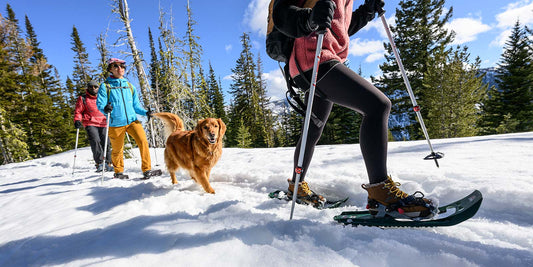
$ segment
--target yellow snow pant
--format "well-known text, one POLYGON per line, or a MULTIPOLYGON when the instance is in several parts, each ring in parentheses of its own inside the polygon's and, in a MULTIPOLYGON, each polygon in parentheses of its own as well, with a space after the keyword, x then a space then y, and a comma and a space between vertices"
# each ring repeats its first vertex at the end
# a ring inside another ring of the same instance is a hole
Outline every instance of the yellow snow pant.
POLYGON ((127 126, 117 127, 109 127, 109 137, 112 148, 112 153, 111 157, 114 168, 115 173, 120 173, 124 171, 124 159, 123 155, 124 143, 124 139, 126 132, 133 137, 139 149, 141 157, 142 163, 141 169, 143 173, 144 172, 151 169, 151 162, 149 150, 149 146, 144 129, 139 121, 135 121, 127 126))

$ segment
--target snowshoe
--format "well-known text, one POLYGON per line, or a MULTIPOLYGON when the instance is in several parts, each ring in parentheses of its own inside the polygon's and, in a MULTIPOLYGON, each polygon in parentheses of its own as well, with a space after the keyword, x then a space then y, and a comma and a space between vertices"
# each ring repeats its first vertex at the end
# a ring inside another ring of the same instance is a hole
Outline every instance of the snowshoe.
MULTIPOLYGON (((308 184, 304 180, 298 184, 297 201, 304 204, 311 205, 316 208, 323 207, 327 200, 322 196, 316 193, 310 189, 308 184)), ((293 197, 293 193, 295 185, 293 181, 290 179, 288 180, 289 186, 287 192, 287 197, 292 200, 293 197)))
MULTIPOLYGON (((314 208, 319 209, 331 209, 339 207, 346 202, 349 198, 347 197, 342 199, 333 200, 329 198, 324 198, 325 200, 326 201, 322 204, 317 206, 313 206, 314 208)), ((289 199, 288 193, 287 191, 281 190, 276 190, 274 191, 269 193, 269 197, 273 199, 275 199, 284 200, 288 202, 292 202, 292 195, 289 199)), ((295 201, 299 204, 309 205, 308 204, 310 203, 302 202, 298 199, 295 201)))
POLYGON ((411 195, 409 195, 398 188, 401 184, 395 182, 389 177, 385 181, 375 184, 363 184, 362 188, 368 192, 368 203, 367 208, 371 214, 377 217, 383 217, 387 215, 398 218, 408 218, 427 219, 433 217, 438 211, 432 200, 426 199, 422 193, 418 191, 411 195))
POLYGON ((380 217, 371 214, 370 210, 348 211, 342 212, 341 214, 334 217, 334 220, 345 225, 360 226, 371 226, 383 228, 392 227, 437 227, 457 225, 473 217, 479 209, 483 199, 481 192, 476 190, 464 198, 463 198, 447 205, 438 207, 438 215, 430 219, 401 219, 386 215, 384 217, 380 217))
POLYGON ((150 179, 150 177, 154 176, 158 176, 162 175, 162 171, 158 169, 156 170, 148 170, 144 172, 143 173, 143 178, 142 176, 141 180, 145 180, 150 179))
POLYGON ((129 176, 124 174, 121 172, 117 173, 114 173, 114 176, 112 177, 119 179, 129 179, 129 176))
POLYGON ((104 167, 104 164, 96 164, 96 172, 102 172, 104 167))
POLYGON ((114 168, 112 164, 106 164, 105 169, 106 172, 110 172, 114 171, 114 168))

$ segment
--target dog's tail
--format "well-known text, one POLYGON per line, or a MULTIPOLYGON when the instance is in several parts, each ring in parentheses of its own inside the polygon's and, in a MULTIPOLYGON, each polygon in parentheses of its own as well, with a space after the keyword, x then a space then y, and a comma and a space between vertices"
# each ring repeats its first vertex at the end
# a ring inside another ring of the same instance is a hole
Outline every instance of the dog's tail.
POLYGON ((163 122, 165 126, 164 130, 165 140, 174 132, 178 130, 184 130, 184 125, 182 119, 178 116, 174 114, 166 112, 162 112, 160 113, 156 113, 152 115, 159 118, 160 118, 163 122))

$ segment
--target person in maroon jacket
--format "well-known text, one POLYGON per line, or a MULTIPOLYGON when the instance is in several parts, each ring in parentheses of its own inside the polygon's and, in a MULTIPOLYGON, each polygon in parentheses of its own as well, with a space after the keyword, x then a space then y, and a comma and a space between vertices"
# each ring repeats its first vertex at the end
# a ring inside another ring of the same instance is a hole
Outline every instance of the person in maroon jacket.
POLYGON ((96 167, 96 172, 101 172, 105 166, 106 171, 113 171, 113 167, 111 163, 111 151, 108 140, 107 147, 106 158, 106 165, 103 161, 107 121, 105 116, 97 109, 96 102, 99 85, 96 81, 91 81, 87 84, 87 88, 85 94, 79 96, 75 107, 74 118, 74 124, 77 129, 84 127, 87 133, 96 167))
MULTIPOLYGON (((298 187, 297 198, 302 202, 317 206, 326 201, 322 196, 312 191, 304 180, 307 170, 312 158, 315 146, 319 140, 333 105, 337 104, 354 110, 362 115, 360 130, 360 146, 370 183, 361 185, 368 193, 368 205, 370 210, 376 210, 384 205, 388 210, 393 210, 411 217, 432 217, 436 209, 435 205, 420 193, 409 195, 398 188, 399 183, 394 182, 387 172, 388 119, 391 107, 391 102, 388 97, 368 81, 353 71, 344 64, 348 56, 350 36, 354 34, 381 12, 385 3, 381 0, 366 0, 354 12, 353 7, 355 0, 275 0, 273 7, 272 18, 275 26, 279 31, 295 39, 289 63, 289 74, 298 86, 305 90, 309 88, 317 43, 317 30, 325 30, 320 59, 312 113, 319 120, 313 120, 309 126, 302 166, 298 166, 301 137, 297 144, 294 156, 294 168, 302 167, 298 187)), ((296 170, 289 181, 288 194, 292 197, 295 185, 296 170)))

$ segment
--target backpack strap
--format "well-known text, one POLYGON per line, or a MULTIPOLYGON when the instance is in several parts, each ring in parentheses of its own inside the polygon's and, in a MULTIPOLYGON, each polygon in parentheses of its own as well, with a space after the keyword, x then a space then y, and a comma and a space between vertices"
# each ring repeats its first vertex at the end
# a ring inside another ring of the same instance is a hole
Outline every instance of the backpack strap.
MULTIPOLYGON (((106 88, 107 95, 108 99, 108 103, 110 103, 109 99, 110 95, 110 90, 112 86, 111 86, 107 81, 103 83, 104 87, 105 88, 106 88)), ((134 91, 133 87, 131 83, 127 81, 128 85, 128 86, 130 89, 132 95, 133 97, 134 91)))

